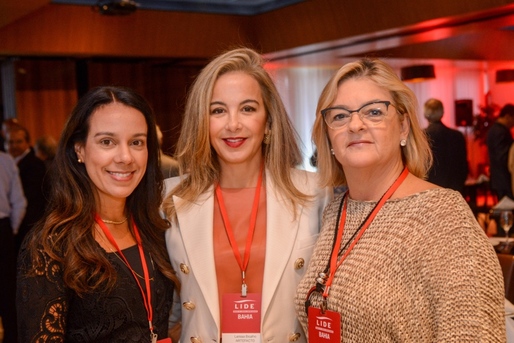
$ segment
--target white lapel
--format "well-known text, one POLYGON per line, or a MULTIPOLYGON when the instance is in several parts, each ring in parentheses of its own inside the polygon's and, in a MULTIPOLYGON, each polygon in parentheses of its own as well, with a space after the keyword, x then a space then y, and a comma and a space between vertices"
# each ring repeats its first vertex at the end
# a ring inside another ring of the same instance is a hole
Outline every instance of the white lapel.
POLYGON ((266 251, 263 283, 262 306, 262 318, 264 318, 279 282, 286 268, 294 268, 287 265, 292 253, 299 227, 299 219, 303 208, 299 208, 296 219, 295 220, 290 205, 282 198, 277 196, 275 187, 267 172, 266 183, 267 218, 266 223, 266 251))
MULTIPOLYGON (((207 192, 200 196, 198 200, 189 207, 187 207, 187 211, 178 211, 177 216, 180 230, 190 267, 202 292, 203 296, 216 323, 219 325, 220 321, 219 315, 220 311, 218 300, 218 295, 217 280, 213 247, 213 209, 214 205, 213 186, 207 192)), ((175 204, 180 205, 184 200, 178 197, 174 197, 175 204)))

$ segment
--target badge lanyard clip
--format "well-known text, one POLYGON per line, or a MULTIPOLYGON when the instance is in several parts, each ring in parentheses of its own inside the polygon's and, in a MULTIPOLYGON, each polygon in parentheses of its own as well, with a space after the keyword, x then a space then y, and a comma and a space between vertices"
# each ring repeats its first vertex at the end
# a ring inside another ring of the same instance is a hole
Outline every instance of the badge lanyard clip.
POLYGON ((242 286, 241 295, 242 297, 246 297, 247 295, 247 287, 245 279, 246 279, 246 275, 245 271, 242 271, 242 286))

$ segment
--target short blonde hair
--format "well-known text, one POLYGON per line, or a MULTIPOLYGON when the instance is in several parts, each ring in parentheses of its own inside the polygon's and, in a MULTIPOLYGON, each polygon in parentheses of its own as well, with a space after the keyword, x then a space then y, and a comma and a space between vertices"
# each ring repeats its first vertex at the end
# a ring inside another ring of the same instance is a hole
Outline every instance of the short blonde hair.
POLYGON ((342 66, 328 82, 321 94, 318 103, 312 137, 318 153, 318 168, 322 186, 338 186, 347 184, 343 168, 330 152, 331 148, 327 132, 328 128, 320 111, 330 106, 336 100, 338 88, 344 81, 356 78, 366 78, 390 92, 395 107, 399 115, 399 120, 408 119, 410 129, 406 146, 402 148, 398 145, 404 164, 408 167, 409 171, 418 177, 425 178, 432 162, 432 156, 429 144, 423 131, 420 127, 417 117, 418 102, 414 94, 399 78, 393 69, 386 63, 378 59, 369 59, 365 58, 342 66))

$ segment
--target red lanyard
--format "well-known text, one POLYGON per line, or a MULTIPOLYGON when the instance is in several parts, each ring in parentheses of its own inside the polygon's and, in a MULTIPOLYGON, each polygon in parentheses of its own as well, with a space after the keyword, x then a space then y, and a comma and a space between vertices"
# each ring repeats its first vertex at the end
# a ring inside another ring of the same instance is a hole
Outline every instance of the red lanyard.
POLYGON ((382 197, 377 205, 367 219, 363 224, 359 233, 340 259, 341 260, 337 261, 338 257, 344 230, 344 226, 346 218, 348 199, 345 200, 343 211, 340 221, 339 228, 339 234, 333 248, 330 260, 330 268, 329 275, 325 284, 326 286, 323 293, 325 300, 328 296, 329 290, 335 276, 336 271, 352 250, 362 236, 386 201, 388 200, 406 178, 409 172, 407 168, 405 167, 401 174, 382 197))
POLYGON ((228 216, 224 202, 219 182, 215 189, 216 195, 218 201, 223 222, 235 257, 242 273, 242 296, 246 297, 247 292, 246 277, 246 272, 249 261, 252 242, 255 229, 260 197, 260 193, 262 185, 263 169, 264 164, 262 164, 260 170, 254 198, 245 248, 244 261, 242 260, 233 231, 228 216))
POLYGON ((95 214, 95 220, 98 224, 111 244, 116 248, 117 252, 129 268, 141 292, 148 319, 152 342, 155 340, 157 335, 153 331, 153 326, 152 322, 153 318, 153 309, 151 301, 151 296, 150 279, 148 267, 145 256, 139 231, 134 222, 133 226, 134 234, 137 243, 142 265, 143 272, 146 289, 146 294, 142 287, 140 282, 134 270, 130 266, 129 262, 120 249, 110 231, 98 214, 95 214))

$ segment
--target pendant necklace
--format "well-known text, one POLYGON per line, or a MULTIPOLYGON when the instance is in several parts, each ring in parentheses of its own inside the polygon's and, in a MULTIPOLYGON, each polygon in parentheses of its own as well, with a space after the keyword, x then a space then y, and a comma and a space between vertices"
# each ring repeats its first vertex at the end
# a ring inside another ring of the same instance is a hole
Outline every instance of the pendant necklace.
POLYGON ((104 219, 102 218, 101 220, 105 223, 107 224, 120 225, 126 222, 127 221, 127 217, 126 216, 123 220, 119 221, 115 221, 104 219))

